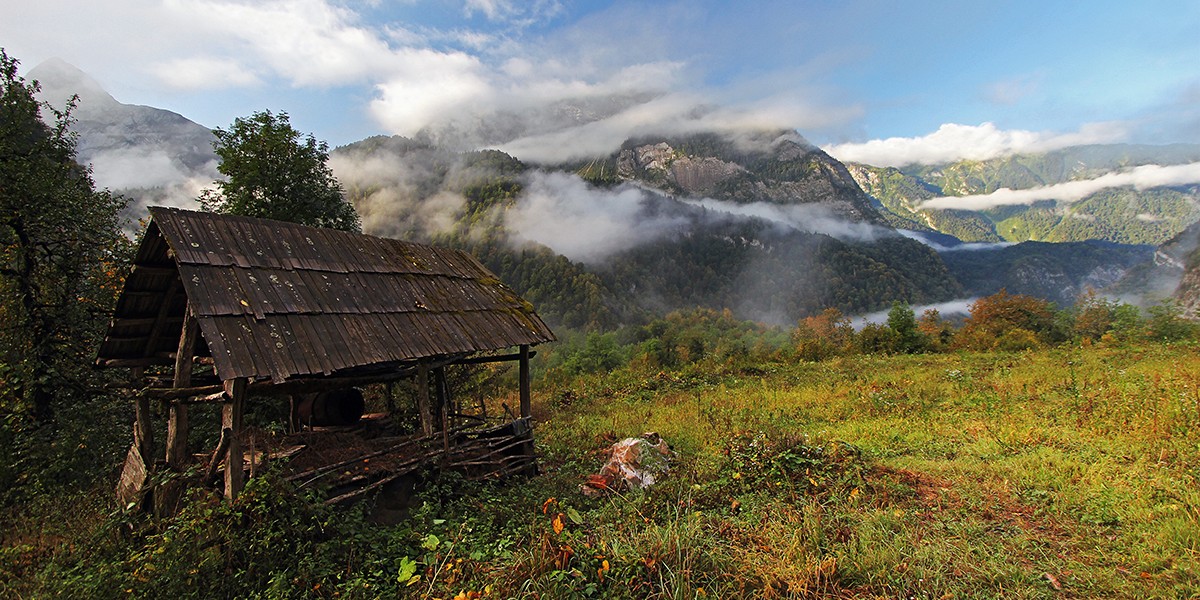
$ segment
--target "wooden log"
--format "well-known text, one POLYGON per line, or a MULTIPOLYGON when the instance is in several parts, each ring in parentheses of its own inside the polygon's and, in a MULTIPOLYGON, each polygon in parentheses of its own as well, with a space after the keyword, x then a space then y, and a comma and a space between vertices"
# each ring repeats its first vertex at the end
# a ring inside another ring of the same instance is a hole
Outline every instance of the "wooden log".
POLYGON ((149 398, 136 398, 135 403, 134 446, 141 455, 141 459, 145 465, 153 465, 154 447, 153 430, 151 420, 149 398))
MULTIPOLYGON (((186 450, 189 431, 188 406, 182 403, 172 403, 169 408, 169 415, 166 447, 166 463, 171 468, 180 469, 189 455, 186 450)), ((176 357, 173 388, 190 388, 194 351, 199 333, 198 321, 190 314, 190 305, 185 311, 186 317, 182 326, 176 357)))
POLYGON ((244 406, 248 382, 246 378, 237 378, 225 382, 226 391, 232 400, 222 406, 222 427, 231 430, 230 440, 225 456, 225 494, 228 499, 234 500, 244 487, 243 457, 242 445, 240 441, 244 406))
POLYGON ((163 296, 156 319, 146 339, 146 345, 143 350, 143 355, 147 357, 155 355, 157 342, 166 329, 167 322, 171 305, 176 294, 183 289, 180 278, 176 277, 171 280, 166 291, 163 296))
POLYGON ((145 485, 148 479, 148 472, 140 451, 135 443, 129 448, 122 472, 116 488, 116 495, 118 503, 121 508, 136 507, 143 504, 145 497, 145 485))
MULTIPOLYGON (((481 364, 497 362, 507 362, 520 360, 521 353, 512 353, 510 354, 487 356, 469 357, 458 360, 454 364, 464 365, 481 364)), ((529 351, 529 358, 536 356, 537 351, 529 351)))
POLYGON ((96 364, 101 367, 107 367, 122 368, 127 367, 134 368, 152 366, 168 365, 173 364, 173 360, 168 358, 150 357, 145 357, 141 358, 117 359, 110 359, 98 360, 96 364))
POLYGON ((417 367, 416 379, 418 407, 423 433, 426 437, 432 435, 433 431, 433 418, 431 413, 429 389, 429 367, 424 362, 417 367))
POLYGON ((450 451, 449 433, 450 425, 449 423, 450 403, 448 388, 444 367, 437 367, 434 372, 435 389, 441 424, 443 447, 443 453, 448 456, 450 451))
POLYGON ((530 370, 529 360, 530 356, 530 349, 529 345, 520 345, 519 375, 520 413, 522 418, 528 418, 532 416, 531 405, 531 393, 530 370))
POLYGON ((202 481, 205 486, 212 486, 216 478, 216 474, 223 457, 227 454, 228 448, 232 434, 232 430, 223 428, 216 448, 213 453, 209 461, 202 481))

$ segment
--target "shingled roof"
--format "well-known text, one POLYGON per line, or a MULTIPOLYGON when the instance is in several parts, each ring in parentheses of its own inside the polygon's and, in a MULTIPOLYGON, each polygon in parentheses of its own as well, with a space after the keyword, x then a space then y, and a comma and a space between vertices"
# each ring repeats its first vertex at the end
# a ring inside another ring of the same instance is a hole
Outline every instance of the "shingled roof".
POLYGON ((276 384, 297 377, 368 373, 423 359, 457 356, 553 341, 555 337, 531 307, 469 254, 461 251, 277 221, 166 208, 150 208, 152 218, 124 286, 107 336, 99 351, 99 364, 165 363, 176 350, 186 308, 197 319, 204 342, 196 354, 211 354, 218 378, 272 379, 276 384))

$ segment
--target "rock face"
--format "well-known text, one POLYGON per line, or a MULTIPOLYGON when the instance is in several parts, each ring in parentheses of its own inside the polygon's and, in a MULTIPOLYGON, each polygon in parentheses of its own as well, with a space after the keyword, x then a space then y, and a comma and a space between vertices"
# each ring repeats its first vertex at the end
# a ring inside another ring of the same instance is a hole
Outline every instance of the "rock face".
POLYGON ((97 184, 117 190, 134 187, 167 187, 193 177, 211 182, 216 176, 217 159, 212 146, 214 138, 211 130, 176 113, 152 107, 124 104, 116 100, 95 81, 77 68, 58 59, 49 59, 28 72, 27 79, 38 81, 41 86, 40 98, 61 110, 71 96, 78 95, 78 104, 72 115, 76 120, 71 129, 78 135, 77 158, 82 164, 94 164, 97 184))
POLYGON ((761 202, 783 205, 821 205, 834 215, 851 221, 882 224, 883 220, 844 165, 793 133, 771 132, 733 141, 714 134, 700 134, 680 139, 651 140, 628 143, 615 157, 617 176, 625 180, 634 180, 673 195, 692 197, 706 197, 745 204, 761 202))

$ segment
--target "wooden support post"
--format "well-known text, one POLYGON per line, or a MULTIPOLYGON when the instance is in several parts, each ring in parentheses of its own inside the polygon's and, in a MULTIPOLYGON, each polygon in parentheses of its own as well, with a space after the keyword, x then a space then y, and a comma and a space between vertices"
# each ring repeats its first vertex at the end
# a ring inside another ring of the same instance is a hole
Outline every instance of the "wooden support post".
POLYGON ((521 345, 519 349, 520 356, 519 361, 520 414, 522 418, 528 418, 532 416, 531 403, 530 367, 529 363, 530 357, 530 347, 527 345, 521 345))
POLYGON ((148 470, 153 464, 154 446, 153 431, 150 410, 150 399, 145 397, 136 397, 135 404, 134 443, 142 459, 148 470))
POLYGON ((225 381, 226 392, 230 396, 231 400, 223 406, 222 417, 222 428, 230 430, 229 443, 225 458, 225 496, 231 500, 235 498, 241 491, 244 483, 243 462, 243 452, 240 437, 242 430, 242 419, 247 386, 248 382, 245 377, 225 381))
POLYGON ((433 431, 433 420, 430 407, 429 382, 429 369, 427 363, 421 363, 417 368, 416 379, 418 408, 420 415, 423 433, 427 436, 432 435, 433 431))
MULTIPOLYGON (((182 403, 172 403, 169 408, 166 448, 166 461, 168 466, 175 469, 182 469, 187 458, 187 445, 189 430, 188 407, 182 403)), ((185 317, 176 354, 173 388, 186 388, 191 386, 191 378, 196 341, 199 336, 198 321, 191 315, 189 306, 185 311, 185 317)))
POLYGON ((445 454, 449 455, 449 414, 450 412, 448 391, 444 366, 439 366, 434 371, 435 390, 437 402, 439 409, 443 442, 443 449, 445 454))
POLYGON ((385 384, 385 406, 390 418, 396 411, 395 407, 394 390, 394 381, 387 381, 385 384))

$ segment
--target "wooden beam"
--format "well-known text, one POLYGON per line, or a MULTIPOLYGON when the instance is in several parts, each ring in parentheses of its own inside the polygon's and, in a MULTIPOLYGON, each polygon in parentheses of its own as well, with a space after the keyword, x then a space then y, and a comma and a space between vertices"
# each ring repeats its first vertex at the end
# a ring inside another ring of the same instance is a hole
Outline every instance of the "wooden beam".
POLYGON ((224 381, 225 391, 230 397, 232 401, 222 406, 222 428, 230 430, 228 449, 225 454, 225 496, 231 500, 235 499, 244 487, 243 454, 241 440, 243 413, 248 381, 245 377, 224 381))
POLYGON ((158 339, 164 333, 172 301, 178 291, 182 289, 182 284, 177 276, 168 285, 168 289, 164 292, 162 302, 159 307, 159 311, 154 324, 147 338, 146 346, 143 351, 143 356, 151 356, 155 354, 155 349, 158 339))
POLYGON ((435 394, 439 408, 439 413, 441 424, 443 443, 443 452, 448 455, 450 450, 449 435, 448 433, 450 428, 449 415, 451 411, 450 406, 450 400, 448 386, 444 366, 439 366, 434 370, 435 394))
POLYGON ((418 408, 423 432, 425 436, 432 435, 433 429, 433 419, 430 406, 429 383, 429 366, 422 362, 417 368, 416 377, 418 408))
POLYGON ((148 469, 153 463, 154 448, 153 429, 151 421, 149 398, 140 397, 135 400, 134 445, 137 449, 143 463, 148 469))
MULTIPOLYGON (((521 357, 521 353, 503 354, 502 355, 486 356, 471 357, 458 360, 454 364, 466 365, 499 362, 518 361, 521 357)), ((531 358, 537 355, 537 351, 530 351, 528 355, 531 358)))
MULTIPOLYGON (((157 322, 157 317, 115 317, 113 320, 115 326, 130 326, 151 325, 157 322)), ((180 321, 182 321, 182 317, 167 317, 166 320, 169 323, 180 321)))
MULTIPOLYGON (((166 447, 166 459, 168 466, 179 469, 190 455, 187 452, 187 443, 189 431, 188 406, 182 403, 170 404, 166 447)), ((190 314, 190 306, 185 311, 186 318, 182 326, 176 357, 173 388, 188 388, 191 384, 194 351, 199 333, 198 321, 190 314)))
POLYGON ((530 370, 529 359, 531 355, 529 345, 521 345, 519 353, 519 382, 520 404, 520 413, 522 418, 528 418, 532 416, 531 403, 531 393, 530 370))
POLYGON ((176 272, 176 268, 174 265, 168 266, 155 266, 139 264, 134 264, 132 270, 132 272, 136 274, 159 275, 169 275, 176 272))
POLYGON ((149 366, 156 366, 173 364, 174 360, 170 358, 160 357, 144 357, 140 358, 112 359, 106 359, 98 360, 96 364, 101 367, 116 367, 143 368, 149 366))

